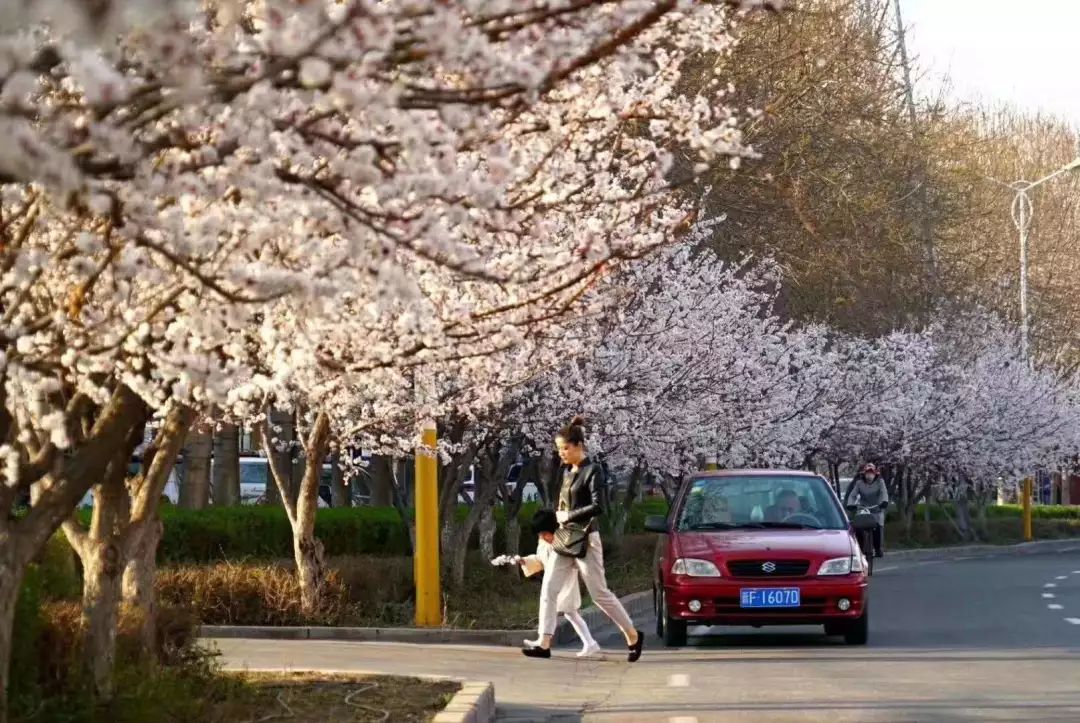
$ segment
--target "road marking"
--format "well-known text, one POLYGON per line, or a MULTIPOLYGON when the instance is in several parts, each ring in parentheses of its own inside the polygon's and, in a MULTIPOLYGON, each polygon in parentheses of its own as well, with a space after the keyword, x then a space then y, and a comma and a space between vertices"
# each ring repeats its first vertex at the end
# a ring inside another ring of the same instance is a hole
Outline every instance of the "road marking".
POLYGON ((1069 577, 1065 575, 1060 575, 1062 576, 1056 576, 1055 579, 1056 580, 1060 581, 1065 580, 1069 577))
POLYGON ((1072 574, 1076 575, 1080 575, 1080 570, 1076 570, 1072 571, 1072 574))
POLYGON ((1054 599, 1055 595, 1052 593, 1042 593, 1042 598, 1047 599, 1054 599))
POLYGON ((1057 588, 1057 583, 1045 583, 1043 587, 1047 589, 1057 588))
POLYGON ((688 674, 671 674, 668 679, 668 687, 690 687, 690 679, 688 674))
POLYGON ((698 719, 696 717, 688 716, 680 716, 676 717, 669 717, 668 719, 669 723, 698 723, 698 719))
POLYGON ((898 566, 888 566, 884 567, 880 567, 876 568, 875 572, 882 572, 894 570, 899 569, 898 566))
POLYGON ((1064 609, 1062 605, 1058 604, 1050 604, 1047 606, 1049 610, 1062 610, 1064 609))
POLYGON ((1069 623, 1075 625, 1080 625, 1080 618, 1065 618, 1064 620, 1069 623))

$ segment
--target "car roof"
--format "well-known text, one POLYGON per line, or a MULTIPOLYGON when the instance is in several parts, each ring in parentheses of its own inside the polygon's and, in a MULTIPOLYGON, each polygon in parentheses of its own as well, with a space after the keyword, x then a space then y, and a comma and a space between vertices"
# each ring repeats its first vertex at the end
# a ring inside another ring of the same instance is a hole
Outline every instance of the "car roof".
POLYGON ((803 470, 769 469, 726 469, 722 470, 702 471, 693 473, 689 479, 695 479, 734 476, 755 476, 766 477, 773 476, 796 477, 803 477, 812 478, 822 476, 817 473, 803 470))

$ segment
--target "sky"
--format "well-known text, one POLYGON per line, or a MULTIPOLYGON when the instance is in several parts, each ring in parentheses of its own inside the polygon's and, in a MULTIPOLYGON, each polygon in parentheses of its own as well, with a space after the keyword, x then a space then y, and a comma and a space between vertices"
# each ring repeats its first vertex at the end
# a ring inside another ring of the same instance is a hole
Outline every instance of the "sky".
POLYGON ((1080 0, 900 0, 910 47, 924 71, 917 82, 925 94, 937 95, 942 87, 942 77, 947 74, 951 80, 953 96, 962 99, 1011 102, 1026 109, 1049 111, 1080 126, 1080 0))

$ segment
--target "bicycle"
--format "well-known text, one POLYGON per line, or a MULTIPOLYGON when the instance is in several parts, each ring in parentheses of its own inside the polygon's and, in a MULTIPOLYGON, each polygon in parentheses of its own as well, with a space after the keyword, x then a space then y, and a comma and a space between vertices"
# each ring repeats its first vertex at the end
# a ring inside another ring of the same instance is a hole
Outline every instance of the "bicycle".
POLYGON ((849 512, 852 527, 857 541, 866 561, 867 575, 872 577, 875 556, 873 545, 873 534, 878 525, 876 513, 879 510, 877 506, 868 506, 861 503, 857 505, 848 505, 848 510, 854 510, 853 514, 849 512))

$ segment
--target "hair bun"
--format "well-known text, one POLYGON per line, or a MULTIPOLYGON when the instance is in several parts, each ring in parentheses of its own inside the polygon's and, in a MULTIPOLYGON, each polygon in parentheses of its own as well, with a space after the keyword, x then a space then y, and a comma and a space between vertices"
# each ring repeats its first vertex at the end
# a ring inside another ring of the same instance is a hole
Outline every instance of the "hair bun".
POLYGON ((570 424, 572 426, 576 426, 585 427, 585 420, 584 416, 580 415, 576 415, 571 419, 570 424))

